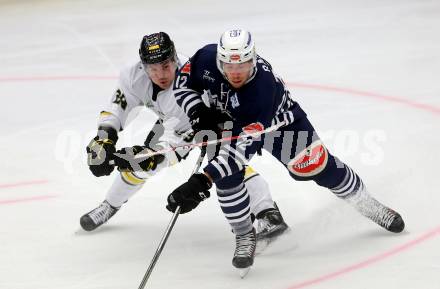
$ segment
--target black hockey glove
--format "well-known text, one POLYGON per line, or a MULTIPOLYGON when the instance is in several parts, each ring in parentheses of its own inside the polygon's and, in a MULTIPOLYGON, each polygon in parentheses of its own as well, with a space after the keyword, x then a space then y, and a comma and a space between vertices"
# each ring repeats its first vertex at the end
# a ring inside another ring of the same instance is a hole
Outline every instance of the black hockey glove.
POLYGON ((106 175, 110 175, 114 169, 114 165, 109 163, 113 158, 113 154, 115 151, 115 145, 118 139, 117 132, 116 130, 110 127, 100 127, 98 130, 97 136, 91 140, 86 149, 88 156, 87 161, 89 168, 93 174, 98 177, 106 175))
POLYGON ((210 130, 220 134, 222 130, 222 126, 224 122, 230 120, 229 116, 221 112, 214 108, 210 108, 203 104, 198 104, 193 111, 189 116, 191 125, 194 131, 197 132, 204 130, 210 130))
POLYGON ((191 176, 188 181, 181 185, 172 192, 167 198, 168 204, 166 207, 169 211, 174 212, 179 205, 181 209, 179 213, 186 213, 192 210, 197 207, 200 202, 210 197, 209 189, 213 186, 211 182, 205 174, 200 173, 196 173, 191 176))
POLYGON ((145 158, 135 159, 135 156, 140 153, 147 154, 155 151, 145 146, 135 146, 131 147, 123 148, 117 151, 118 155, 114 155, 115 163, 120 171, 148 171, 156 169, 157 165, 164 161, 165 157, 163 154, 159 154, 149 157, 145 158))

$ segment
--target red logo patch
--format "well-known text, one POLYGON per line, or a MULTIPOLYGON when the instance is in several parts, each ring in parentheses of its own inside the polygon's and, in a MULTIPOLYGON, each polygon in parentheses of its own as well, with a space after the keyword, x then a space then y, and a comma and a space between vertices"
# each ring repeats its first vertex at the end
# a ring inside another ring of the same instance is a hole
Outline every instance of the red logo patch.
POLYGON ((240 55, 236 54, 232 54, 234 55, 230 55, 230 60, 233 61, 237 61, 241 59, 240 55))
POLYGON ((259 122, 255 122, 257 123, 252 123, 243 128, 243 130, 246 134, 250 134, 263 131, 264 130, 264 126, 259 122))
POLYGON ((292 160, 288 164, 288 168, 293 174, 304 177, 311 176, 315 175, 321 172, 326 166, 328 159, 328 154, 326 149, 321 141, 316 141, 292 160))
POLYGON ((186 74, 190 73, 191 69, 191 63, 189 62, 187 62, 184 66, 181 71, 183 73, 188 73, 186 74))

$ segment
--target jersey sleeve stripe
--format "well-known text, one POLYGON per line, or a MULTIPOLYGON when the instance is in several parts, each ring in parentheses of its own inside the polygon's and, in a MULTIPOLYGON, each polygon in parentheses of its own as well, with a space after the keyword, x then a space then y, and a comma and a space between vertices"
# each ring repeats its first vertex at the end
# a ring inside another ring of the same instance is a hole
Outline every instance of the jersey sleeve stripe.
POLYGON ((174 94, 177 102, 180 103, 182 102, 182 99, 184 99, 188 96, 195 93, 192 91, 185 90, 181 89, 177 89, 174 94))
POLYGON ((190 109, 196 105, 197 104, 202 102, 199 96, 197 95, 193 95, 195 96, 189 97, 189 96, 183 101, 181 106, 185 112, 189 115, 190 109))
POLYGON ((183 108, 183 109, 187 115, 191 115, 192 111, 190 110, 195 106, 200 103, 203 103, 201 99, 199 98, 197 98, 195 99, 188 104, 186 108, 183 108))

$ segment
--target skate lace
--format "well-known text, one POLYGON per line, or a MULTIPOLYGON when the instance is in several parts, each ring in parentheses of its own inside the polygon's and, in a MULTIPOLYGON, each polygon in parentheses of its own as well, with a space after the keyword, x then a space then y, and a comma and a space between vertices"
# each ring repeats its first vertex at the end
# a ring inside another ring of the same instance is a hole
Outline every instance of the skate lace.
POLYGON ((385 228, 389 228, 393 221, 395 217, 395 216, 394 212, 387 208, 381 205, 381 207, 377 210, 375 211, 371 217, 372 220, 377 223, 385 227, 385 228))
POLYGON ((360 194, 360 196, 356 199, 354 204, 357 208, 362 214, 378 224, 388 229, 390 227, 396 216, 395 212, 382 204, 374 198, 366 194, 360 194))
POLYGON ((106 202, 103 202, 100 206, 88 214, 95 224, 97 224, 102 223, 106 221, 110 218, 112 213, 114 209, 106 202))
POLYGON ((237 235, 236 238, 236 245, 235 256, 244 257, 248 257, 252 256, 255 249, 256 243, 255 235, 254 235, 253 231, 250 232, 244 235, 237 235))

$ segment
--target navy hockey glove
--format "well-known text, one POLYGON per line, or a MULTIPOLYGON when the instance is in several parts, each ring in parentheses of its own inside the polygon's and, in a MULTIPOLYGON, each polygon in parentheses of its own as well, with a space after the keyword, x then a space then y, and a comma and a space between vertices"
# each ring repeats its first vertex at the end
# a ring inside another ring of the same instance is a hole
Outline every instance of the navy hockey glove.
POLYGON ((155 151, 145 146, 134 146, 132 147, 123 148, 117 152, 121 156, 115 155, 115 163, 120 171, 146 171, 155 170, 158 164, 164 161, 165 157, 163 154, 159 154, 149 157, 145 158, 135 159, 135 156, 140 153, 147 154, 155 151))
POLYGON ((190 122, 192 127, 195 132, 198 132, 204 130, 210 130, 216 132, 217 134, 221 133, 223 123, 231 119, 230 117, 224 113, 221 112, 214 108, 210 108, 203 104, 198 104, 193 110, 189 116, 190 122))
POLYGON ((198 206, 200 202, 210 197, 209 189, 213 186, 211 182, 205 174, 200 173, 196 173, 191 176, 188 181, 181 185, 172 192, 167 198, 168 204, 166 207, 169 211, 174 212, 177 208, 178 205, 181 208, 180 213, 186 213, 192 210, 198 206))
POLYGON ((87 162, 92 174, 98 177, 106 175, 110 175, 114 169, 114 165, 109 163, 113 158, 113 154, 115 151, 115 145, 118 139, 117 132, 116 130, 110 127, 99 127, 98 132, 96 137, 91 140, 86 149, 88 155, 87 162))

